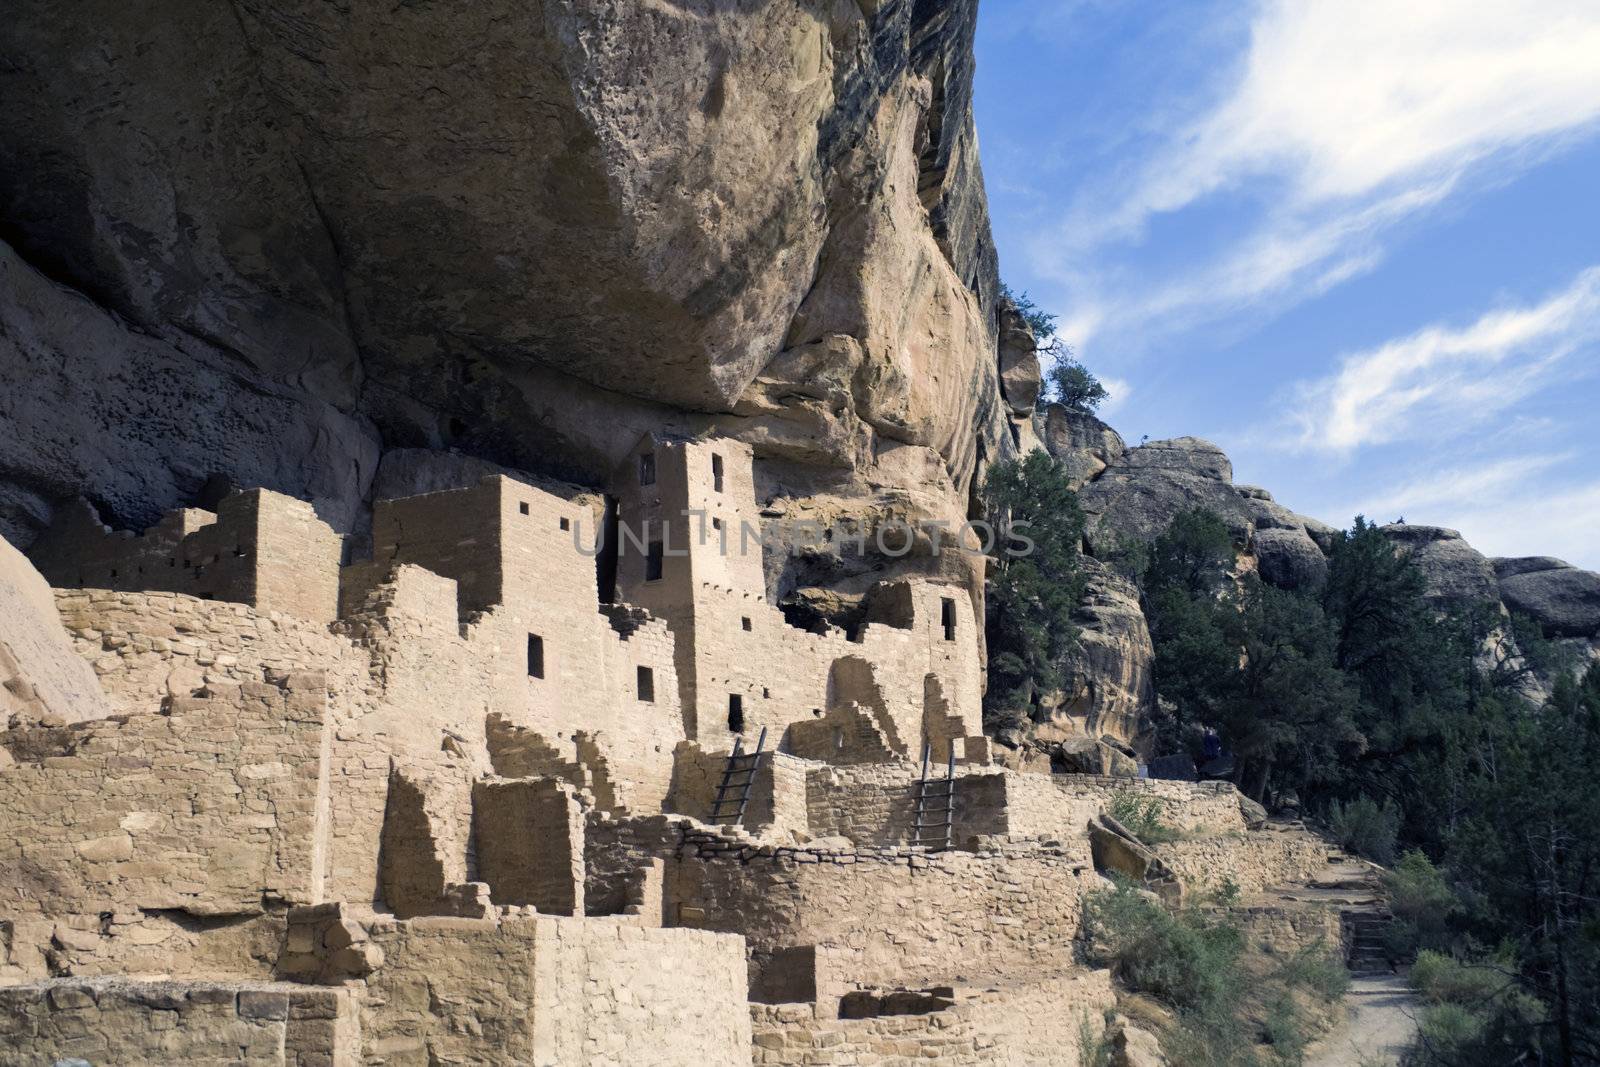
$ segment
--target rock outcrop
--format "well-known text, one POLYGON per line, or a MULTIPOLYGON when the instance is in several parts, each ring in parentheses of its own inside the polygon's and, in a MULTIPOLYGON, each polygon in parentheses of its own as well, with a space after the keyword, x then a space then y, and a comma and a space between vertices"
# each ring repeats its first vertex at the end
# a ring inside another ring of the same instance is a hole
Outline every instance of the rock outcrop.
MULTIPOLYGON (((14 714, 23 722, 59 725, 104 718, 112 713, 90 664, 79 657, 61 623, 52 589, 32 565, 4 539, 0 537, 0 731, 14 714)), ((0 765, 11 757, 0 747, 0 765)))
POLYGON ((1300 516, 1279 504, 1262 488, 1232 484, 1232 462, 1215 444, 1193 437, 1153 442, 1125 451, 1119 436, 1091 416, 1051 410, 1046 415, 1047 439, 1053 452, 1061 456, 1074 477, 1086 480, 1079 497, 1088 519, 1087 545, 1094 556, 1114 556, 1124 545, 1149 542, 1160 535, 1180 512, 1199 509, 1210 511, 1226 522, 1239 549, 1255 561, 1263 579, 1286 588, 1312 587, 1324 579, 1334 531, 1325 524, 1300 516))
MULTIPOLYGON (((1285 589, 1313 589, 1325 580, 1339 530, 1288 509, 1263 488, 1232 484, 1232 463, 1216 445, 1192 436, 1127 448, 1114 430, 1090 414, 1048 405, 1037 418, 1043 443, 1080 486, 1079 498, 1087 518, 1086 549, 1093 558, 1115 558, 1131 545, 1152 542, 1183 510, 1206 509, 1226 522, 1240 553, 1241 570, 1253 570, 1266 582, 1285 589)), ((1485 606, 1530 617, 1577 667, 1600 659, 1600 576, 1548 557, 1488 560, 1453 529, 1398 523, 1380 527, 1382 534, 1420 569, 1426 580, 1425 598, 1437 609, 1485 606)), ((1134 683, 1140 662, 1148 679, 1153 657, 1135 589, 1118 589, 1097 565, 1080 619, 1084 634, 1076 683, 1080 693, 1115 693, 1114 706, 1153 710, 1154 694, 1134 683), (1129 640, 1142 632, 1146 641, 1129 640)), ((1501 627, 1483 651, 1498 662, 1522 659, 1509 627, 1501 627)), ((1554 678, 1530 678, 1525 694, 1535 702, 1548 698, 1554 678)), ((1107 727, 1119 737, 1131 741, 1137 728, 1107 727)))
POLYGON ((1075 486, 1080 487, 1097 477, 1126 452, 1125 443, 1118 433, 1092 414, 1071 409, 1060 404, 1050 404, 1041 413, 1042 441, 1049 452, 1065 467, 1075 486))
POLYGON ((1380 529, 1422 572, 1428 582, 1426 595, 1431 601, 1443 605, 1465 606, 1498 600, 1498 589, 1494 567, 1489 560, 1470 546, 1458 531, 1426 525, 1390 524, 1380 529))
POLYGON ((7 220, 0 302, 0 530, 26 545, 61 500, 84 494, 118 527, 146 527, 166 508, 191 502, 211 475, 306 497, 341 532, 361 524, 383 449, 450 449, 518 469, 596 485, 645 431, 732 433, 757 446, 769 494, 837 499, 914 518, 963 518, 980 467, 1018 447, 1006 423, 1030 414, 1028 354, 1008 347, 1001 395, 997 273, 970 106, 975 0, 823 6, 788 0, 756 10, 585 1, 531 8, 498 0, 466 7, 175 2, 154 15, 98 0, 73 7, 23 0, 0 43, 0 209, 7 220))
POLYGON ((1600 575, 1577 568, 1561 560, 1548 557, 1523 558, 1496 558, 1492 562, 1500 599, 1508 609, 1525 614, 1539 623, 1549 635, 1566 638, 1600 638, 1600 575))
POLYGON ((1078 648, 1071 661, 1072 685, 1053 714, 1077 722, 1088 736, 1097 737, 1107 733, 1125 742, 1133 742, 1154 703, 1153 646, 1135 586, 1095 560, 1085 560, 1089 573, 1086 597, 1073 619, 1079 628, 1078 648))
POLYGON ((1130 449, 1108 462, 1106 469, 1082 489, 1079 499, 1089 520, 1088 544, 1097 557, 1112 554, 1124 543, 1149 541, 1162 534, 1175 516, 1185 510, 1208 509, 1225 520, 1239 545, 1247 545, 1252 529, 1250 510, 1232 485, 1232 466, 1226 455, 1214 444, 1197 438, 1188 437, 1154 442, 1130 449))
POLYGON ((1008 407, 1013 415, 1030 419, 1041 396, 1043 381, 1037 351, 1037 339, 1032 329, 1010 299, 1002 298, 999 309, 1000 383, 1008 407))

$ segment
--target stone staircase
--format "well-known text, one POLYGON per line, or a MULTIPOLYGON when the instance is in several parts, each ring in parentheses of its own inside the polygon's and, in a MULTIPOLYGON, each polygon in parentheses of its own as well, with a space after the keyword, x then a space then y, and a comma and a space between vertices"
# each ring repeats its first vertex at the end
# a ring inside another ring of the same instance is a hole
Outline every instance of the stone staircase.
POLYGON ((1338 911, 1346 964, 1351 972, 1358 975, 1393 974, 1395 961, 1390 958, 1385 936, 1393 920, 1381 879, 1382 868, 1330 846, 1325 870, 1304 883, 1279 888, 1277 894, 1282 900, 1319 904, 1338 911))
POLYGON ((1380 878, 1380 869, 1374 865, 1337 849, 1329 849, 1327 874, 1313 881, 1312 889, 1341 896, 1340 919, 1346 953, 1346 965, 1354 975, 1389 974, 1395 969, 1390 958, 1385 936, 1393 920, 1380 878))

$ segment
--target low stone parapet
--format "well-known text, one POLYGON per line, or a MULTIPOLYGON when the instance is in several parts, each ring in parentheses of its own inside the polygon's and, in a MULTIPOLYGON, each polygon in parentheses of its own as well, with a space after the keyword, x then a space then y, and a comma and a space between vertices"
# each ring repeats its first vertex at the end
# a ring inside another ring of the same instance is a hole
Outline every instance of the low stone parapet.
POLYGON ((360 1029, 349 990, 261 982, 149 981, 103 978, 99 979, 60 979, 0 988, 0 1061, 17 1064, 86 1062, 95 1063, 197 1064, 246 1062, 265 1067, 354 1067, 361 1063, 360 1029))

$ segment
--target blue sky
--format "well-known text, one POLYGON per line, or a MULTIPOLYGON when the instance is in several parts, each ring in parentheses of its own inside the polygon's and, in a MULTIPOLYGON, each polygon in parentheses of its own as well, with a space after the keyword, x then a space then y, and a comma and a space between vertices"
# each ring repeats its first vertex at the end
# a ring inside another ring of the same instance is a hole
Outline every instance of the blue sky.
POLYGON ((1590 0, 1204 2, 1140 0, 981 0, 976 118, 1003 278, 1060 316, 1060 336, 1114 391, 1102 414, 1131 442, 1190 434, 1214 440, 1234 458, 1237 482, 1264 485, 1291 508, 1344 526, 1355 515, 1455 526, 1488 555, 1553 555, 1600 570, 1600 5, 1590 0))

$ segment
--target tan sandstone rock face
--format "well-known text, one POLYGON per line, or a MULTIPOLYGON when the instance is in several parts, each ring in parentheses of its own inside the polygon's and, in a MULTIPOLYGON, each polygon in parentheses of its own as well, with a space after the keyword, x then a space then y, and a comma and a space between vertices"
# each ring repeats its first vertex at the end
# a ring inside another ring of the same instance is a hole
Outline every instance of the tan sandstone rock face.
POLYGON ((167 506, 190 503, 210 473, 308 498, 340 530, 358 524, 382 447, 441 448, 595 485, 643 432, 718 429, 750 441, 773 466, 771 491, 842 499, 920 517, 962 516, 978 469, 1012 449, 998 382, 997 279, 970 111, 973 0, 888 5, 786 0, 756 10, 589 0, 533 8, 501 0, 455 8, 244 0, 231 8, 183 0, 151 19, 101 1, 76 10, 25 0, 0 51, 0 85, 19 105, 0 117, 0 204, 14 224, 15 271, 50 298, 48 316, 0 304, 5 344, 23 344, 0 365, 38 386, 12 414, 21 432, 0 451, 0 527, 24 543, 47 522, 55 500, 84 493, 118 526, 147 526, 167 506), (96 388, 72 398, 46 388, 64 354, 96 388), (132 347, 142 373, 116 376, 113 356, 132 347), (98 436, 58 432, 81 423, 110 427, 98 436), (99 453, 139 455, 135 472, 99 453))
POLYGON ((1079 629, 1078 648, 1071 660, 1073 687, 1062 694, 1054 715, 1071 722, 1094 739, 1107 733, 1128 744, 1136 740, 1144 718, 1154 710, 1154 650, 1135 586, 1095 560, 1084 560, 1089 576, 1085 599, 1074 616, 1079 629))
MULTIPOLYGON (((57 613, 54 593, 36 569, 4 539, 0 537, 0 728, 13 713, 33 721, 43 720, 66 723, 102 718, 112 713, 91 666, 77 655, 57 613)), ((6 752, 0 763, 10 762, 6 752)))

